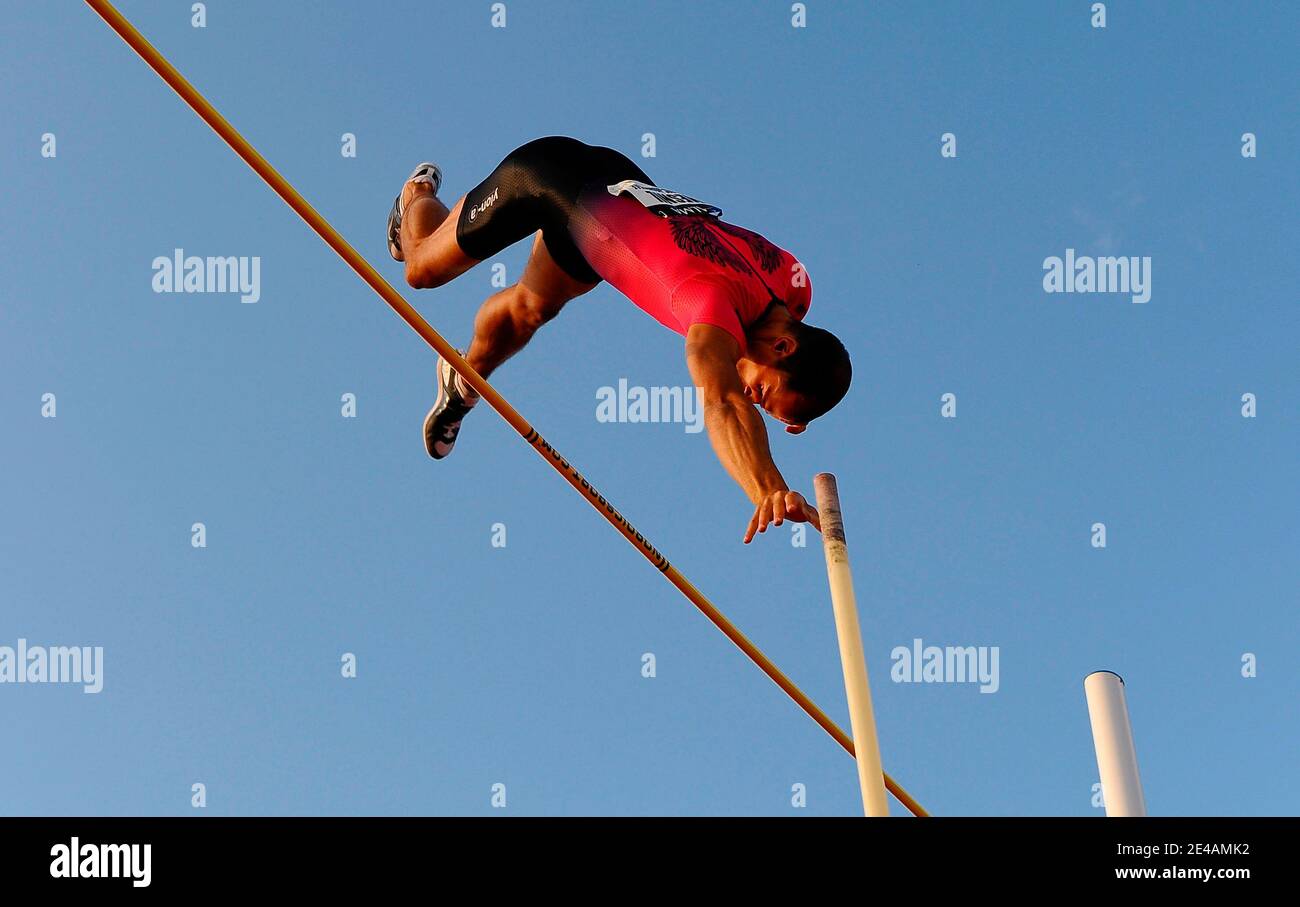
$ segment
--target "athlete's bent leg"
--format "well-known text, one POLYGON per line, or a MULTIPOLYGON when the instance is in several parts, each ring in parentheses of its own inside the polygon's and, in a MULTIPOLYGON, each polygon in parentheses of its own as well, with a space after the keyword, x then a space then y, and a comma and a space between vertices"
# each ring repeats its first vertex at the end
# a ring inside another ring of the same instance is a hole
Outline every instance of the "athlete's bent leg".
MULTIPOLYGON (((579 196, 586 186, 632 178, 649 181, 637 165, 618 152, 557 135, 531 141, 509 153, 489 175, 449 210, 436 197, 441 174, 433 164, 421 165, 403 188, 389 219, 390 251, 396 259, 405 261, 407 282, 418 289, 441 286, 480 262, 539 230, 544 233, 549 261, 579 285, 592 286, 600 279, 577 247, 569 231, 569 221, 579 196)), ((549 292, 536 290, 549 300, 549 292)))
POLYGON ((406 280, 411 287, 419 289, 440 287, 473 267, 479 261, 464 253, 457 242, 456 225, 464 202, 463 198, 449 211, 426 184, 408 183, 404 190, 404 208, 401 226, 401 246, 404 257, 406 280))
MULTIPOLYGON (((538 232, 531 255, 519 283, 490 297, 482 306, 475 320, 474 336, 466 358, 476 371, 485 377, 526 345, 542 325, 555 317, 568 301, 591 290, 597 283, 578 280, 567 273, 553 260, 542 233, 538 232)), ((478 402, 478 396, 459 377, 444 359, 438 363, 438 397, 425 419, 423 429, 426 451, 435 459, 446 457, 455 446, 463 420, 478 402)))
POLYGON ((527 265, 519 283, 492 296, 482 305, 475 319, 474 337, 466 358, 476 371, 486 376, 527 344, 540 327, 555 317, 568 301, 591 290, 597 284, 579 281, 569 275, 558 266, 547 249, 542 233, 537 233, 527 265))

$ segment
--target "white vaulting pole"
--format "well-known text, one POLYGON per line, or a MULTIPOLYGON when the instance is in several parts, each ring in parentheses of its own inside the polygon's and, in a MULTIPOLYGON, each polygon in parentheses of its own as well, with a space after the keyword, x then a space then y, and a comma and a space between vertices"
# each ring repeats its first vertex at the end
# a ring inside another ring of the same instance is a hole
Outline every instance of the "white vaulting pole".
POLYGON ((1106 813, 1108 817, 1146 817, 1146 808, 1140 781, 1135 746, 1126 701, 1124 681, 1116 674, 1107 670, 1088 674, 1084 683, 1106 813))
POLYGON ((852 732, 865 815, 869 817, 887 817, 889 812, 877 734, 836 481, 832 473, 820 473, 814 477, 814 483, 843 672, 850 715, 852 732))

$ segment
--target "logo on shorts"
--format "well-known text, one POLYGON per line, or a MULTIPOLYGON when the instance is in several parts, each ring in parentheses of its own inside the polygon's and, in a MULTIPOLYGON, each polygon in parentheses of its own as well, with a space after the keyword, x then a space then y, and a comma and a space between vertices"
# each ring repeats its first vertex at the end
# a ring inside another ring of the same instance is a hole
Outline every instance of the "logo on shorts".
POLYGON ((499 196, 499 187, 493 190, 492 192, 484 201, 470 209, 469 218, 472 223, 480 213, 484 213, 496 202, 499 196))

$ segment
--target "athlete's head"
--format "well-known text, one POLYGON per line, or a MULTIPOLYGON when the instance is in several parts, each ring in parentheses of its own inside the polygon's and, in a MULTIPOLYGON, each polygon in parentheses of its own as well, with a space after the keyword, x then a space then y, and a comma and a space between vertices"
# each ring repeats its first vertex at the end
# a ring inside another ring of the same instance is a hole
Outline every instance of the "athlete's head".
POLYGON ((765 319, 747 334, 748 355, 738 361, 737 368, 748 397, 775 418, 786 423, 788 432, 799 433, 811 421, 833 408, 845 395, 850 384, 852 370, 849 356, 843 344, 829 331, 809 325, 787 316, 765 319))

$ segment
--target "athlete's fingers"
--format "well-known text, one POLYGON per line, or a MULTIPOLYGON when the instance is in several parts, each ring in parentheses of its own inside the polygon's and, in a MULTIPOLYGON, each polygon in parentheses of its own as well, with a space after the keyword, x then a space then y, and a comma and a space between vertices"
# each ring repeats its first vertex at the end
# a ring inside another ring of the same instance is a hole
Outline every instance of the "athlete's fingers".
POLYGON ((771 496, 764 498, 760 504, 759 509, 759 523, 758 530, 761 534, 765 532, 771 520, 772 502, 771 496))
POLYGON ((761 503, 756 509, 748 525, 743 541, 744 544, 749 544, 756 533, 762 509, 761 503))
POLYGON ((806 517, 806 521, 810 523, 820 532, 821 527, 819 511, 813 506, 804 501, 803 504, 803 509, 806 517))
POLYGON ((807 427, 806 425, 786 425, 785 429, 786 433, 797 434, 803 433, 807 427))
POLYGON ((787 494, 786 499, 787 517, 792 520, 812 523, 820 532, 820 521, 818 512, 801 494, 792 491, 787 494))
POLYGON ((784 498, 783 505, 788 518, 794 521, 804 521, 805 504, 801 495, 795 492, 787 492, 784 498))
POLYGON ((776 526, 782 525, 786 516, 787 509, 785 495, 777 495, 773 502, 773 521, 776 526))

